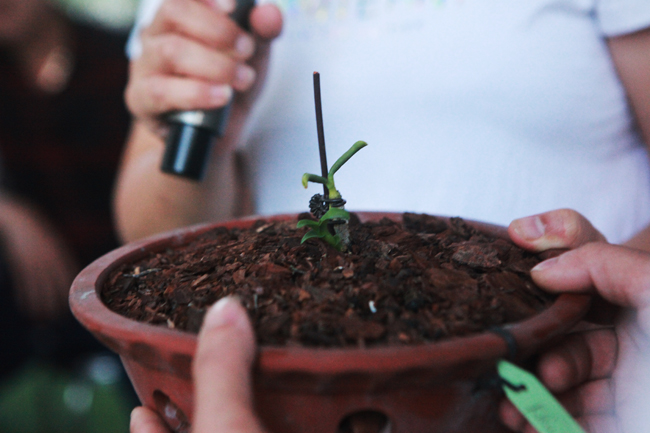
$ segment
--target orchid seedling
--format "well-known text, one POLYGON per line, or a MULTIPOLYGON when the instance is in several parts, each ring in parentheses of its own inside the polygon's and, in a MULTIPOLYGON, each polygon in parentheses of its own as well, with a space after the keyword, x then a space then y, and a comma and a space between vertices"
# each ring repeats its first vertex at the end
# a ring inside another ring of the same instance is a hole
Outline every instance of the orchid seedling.
POLYGON ((325 177, 309 173, 305 173, 302 178, 302 184, 306 189, 309 182, 319 183, 324 185, 328 197, 318 194, 314 195, 310 201, 310 211, 320 220, 299 220, 297 228, 307 227, 311 229, 303 237, 301 242, 314 238, 321 238, 340 251, 345 251, 349 243, 349 235, 347 229, 347 225, 351 215, 344 208, 345 201, 335 186, 334 175, 354 154, 367 145, 365 141, 358 141, 335 162, 325 177))
POLYGON ((317 127, 321 169, 322 176, 306 173, 302 176, 302 184, 306 189, 309 182, 319 183, 323 185, 324 195, 316 194, 310 199, 310 211, 319 221, 307 220, 299 220, 297 228, 307 227, 311 229, 303 237, 301 243, 312 238, 321 238, 340 251, 346 251, 349 245, 349 239, 348 222, 351 216, 344 208, 345 201, 341 196, 340 192, 336 189, 333 176, 352 156, 368 144, 362 141, 358 141, 334 163, 332 167, 328 172, 325 146, 323 121, 320 92, 320 73, 314 72, 314 91, 317 127))

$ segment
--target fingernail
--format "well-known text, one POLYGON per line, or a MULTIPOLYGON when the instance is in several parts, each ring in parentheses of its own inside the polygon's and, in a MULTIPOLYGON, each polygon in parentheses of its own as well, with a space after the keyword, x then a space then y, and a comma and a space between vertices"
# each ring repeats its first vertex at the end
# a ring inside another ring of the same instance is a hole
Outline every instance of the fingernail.
POLYGON ((241 308, 238 299, 230 296, 221 299, 209 309, 204 318, 203 324, 203 328, 207 329, 228 326, 238 326, 241 320, 241 308))
POLYGON ((216 105, 224 105, 229 102, 232 97, 233 91, 230 85, 217 85, 210 88, 210 102, 216 105))
POLYGON ((235 44, 235 49, 238 54, 244 58, 248 58, 254 53, 255 49, 255 41, 250 35, 246 34, 242 34, 236 39, 235 44))
POLYGON ((255 70, 249 66, 244 64, 240 64, 242 65, 237 66, 234 85, 238 89, 243 90, 248 88, 252 84, 255 79, 256 75, 255 70))
POLYGON ((539 238, 544 235, 545 231, 545 226, 541 220, 540 216, 531 216, 517 220, 514 229, 521 237, 527 240, 534 240, 539 238))
POLYGON ((546 260, 539 263, 531 269, 531 272, 536 272, 545 270, 550 268, 554 266, 558 263, 559 259, 559 255, 558 257, 551 258, 546 260))
POLYGON ((214 0, 215 5, 222 11, 226 13, 230 13, 233 12, 236 6, 235 0, 214 0))

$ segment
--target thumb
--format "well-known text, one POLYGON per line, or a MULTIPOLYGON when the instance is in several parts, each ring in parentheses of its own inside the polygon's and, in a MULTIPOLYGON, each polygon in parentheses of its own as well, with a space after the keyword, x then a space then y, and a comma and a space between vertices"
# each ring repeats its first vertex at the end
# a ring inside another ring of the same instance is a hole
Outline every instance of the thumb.
POLYGON ((237 300, 229 297, 220 300, 207 313, 198 338, 198 345, 193 367, 195 386, 195 408, 193 432, 198 433, 216 432, 227 433, 260 433, 262 430, 254 414, 252 403, 251 367, 255 356, 255 343, 253 331, 245 311, 237 300))
POLYGON ((269 41, 279 36, 282 31, 283 25, 283 17, 279 8, 273 4, 263 4, 255 7, 251 12, 249 19, 250 24, 255 34, 264 40, 269 41))
POLYGON ((518 219, 511 222, 508 232, 512 240, 521 247, 529 250, 539 252, 552 249, 569 249, 576 248, 589 242, 600 241, 606 241, 605 237, 583 216, 577 212, 569 209, 560 209, 518 219))

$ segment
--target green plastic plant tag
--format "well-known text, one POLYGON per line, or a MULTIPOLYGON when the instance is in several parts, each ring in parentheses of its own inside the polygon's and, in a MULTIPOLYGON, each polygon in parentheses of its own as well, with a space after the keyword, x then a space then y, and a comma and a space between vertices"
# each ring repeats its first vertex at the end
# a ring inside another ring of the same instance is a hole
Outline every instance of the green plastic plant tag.
POLYGON ((498 375, 504 380, 503 388, 508 398, 536 430, 540 433, 586 433, 555 398, 534 375, 505 360, 500 360, 497 364, 498 375))

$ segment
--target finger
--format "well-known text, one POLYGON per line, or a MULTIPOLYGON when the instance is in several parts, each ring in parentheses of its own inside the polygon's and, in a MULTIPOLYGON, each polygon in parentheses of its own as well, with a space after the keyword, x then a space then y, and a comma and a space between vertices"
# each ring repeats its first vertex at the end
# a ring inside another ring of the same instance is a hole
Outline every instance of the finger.
MULTIPOLYGON (((603 243, 590 243, 578 249, 566 252, 560 256, 546 260, 540 263, 531 270, 531 275, 537 285, 551 292, 591 292, 595 289, 599 295, 615 305, 643 310, 650 304, 650 253, 620 246, 603 243)), ((647 313, 641 311, 639 316, 643 316, 647 313)))
POLYGON ((282 13, 276 5, 272 4, 265 4, 254 8, 251 12, 249 19, 251 28, 255 35, 264 40, 272 40, 279 36, 283 27, 283 20, 282 13))
POLYGON ((587 382, 568 392, 562 394, 558 396, 558 400, 562 405, 574 418, 613 414, 615 413, 615 395, 612 386, 612 381, 610 378, 587 382))
MULTIPOLYGON (((150 26, 143 31, 142 35, 143 39, 152 36, 168 33, 174 33, 186 36, 206 45, 223 50, 228 50, 235 46, 239 37, 250 38, 226 13, 230 12, 215 6, 210 7, 207 3, 203 3, 192 0, 167 0, 162 4, 150 26)), ((224 2, 232 5, 234 10, 234 2, 224 2)))
POLYGON ((591 433, 612 433, 621 432, 620 423, 617 417, 611 414, 605 415, 593 415, 577 418, 578 423, 582 426, 585 431, 591 433))
POLYGON ((130 433, 171 433, 161 418, 153 411, 145 407, 137 407, 131 412, 130 425, 130 433))
POLYGON ((143 75, 148 75, 146 70, 154 72, 154 75, 173 75, 220 84, 230 84, 236 89, 242 91, 247 90, 252 84, 255 78, 255 72, 250 66, 240 62, 224 53, 210 48, 191 40, 175 35, 165 35, 143 41, 143 56, 138 60, 143 66, 143 75))
POLYGON ((508 232, 513 242, 525 249, 538 252, 556 248, 569 249, 575 248, 589 242, 600 241, 606 241, 605 237, 593 227, 589 221, 577 212, 569 209, 561 209, 515 220, 509 225, 508 232))
MULTIPOLYGON (((538 375, 540 379, 548 389, 555 393, 564 393, 561 402, 573 416, 580 416, 588 413, 598 413, 607 412, 613 404, 613 395, 610 388, 597 389, 606 381, 606 387, 616 365, 618 346, 617 338, 613 330, 609 328, 597 328, 589 327, 588 330, 571 334, 555 347, 549 349, 541 355, 538 364, 538 375), (606 391, 606 399, 602 399, 598 394, 590 396, 590 392, 602 391, 606 391), (589 382, 590 386, 582 390, 577 385, 589 382)), ((524 417, 508 400, 504 399, 500 404, 499 413, 502 422, 512 430, 523 432, 530 428, 524 417)))
MULTIPOLYGON (((592 433, 613 433, 621 431, 619 428, 620 424, 616 416, 611 414, 607 414, 605 415, 590 415, 576 418, 576 420, 581 427, 587 432, 592 433)), ((514 406, 507 402, 510 406, 509 410, 512 410, 512 413, 516 418, 515 424, 510 424, 502 419, 502 422, 510 429, 515 432, 528 433, 540 433, 535 429, 534 429, 518 411, 514 406)))
POLYGON ((527 426, 527 422, 523 415, 519 411, 509 400, 504 398, 501 402, 499 408, 499 417, 504 425, 508 427, 511 431, 520 432, 527 426))
POLYGON ((540 356, 537 369, 539 377, 546 387, 554 393, 565 392, 584 382, 611 377, 616 365, 618 350, 618 341, 614 329, 610 328, 604 328, 591 331, 573 333, 564 338, 557 346, 549 349, 540 356))
MULTIPOLYGON (((605 430, 604 426, 611 426, 610 422, 614 420, 615 410, 614 412, 615 399, 611 379, 604 379, 596 381, 589 382, 575 389, 556 397, 558 401, 577 422, 587 427, 589 432, 606 432, 610 433, 617 430, 605 430)), ((517 408, 509 400, 505 399, 500 403, 499 416, 503 423, 513 431, 522 432, 536 432, 517 408)))
POLYGON ((233 93, 232 87, 228 85, 213 85, 203 81, 161 76, 153 76, 151 77, 143 78, 129 84, 125 94, 127 105, 135 116, 145 118, 149 116, 156 116, 174 110, 209 109, 223 107, 231 100, 233 93))
POLYGON ((194 363, 194 374, 196 398, 196 411, 194 419, 195 432, 200 433, 218 431, 233 433, 249 433, 262 431, 252 410, 251 368, 255 353, 254 335, 246 313, 242 306, 234 298, 223 298, 207 314, 199 336, 199 341, 194 363))

